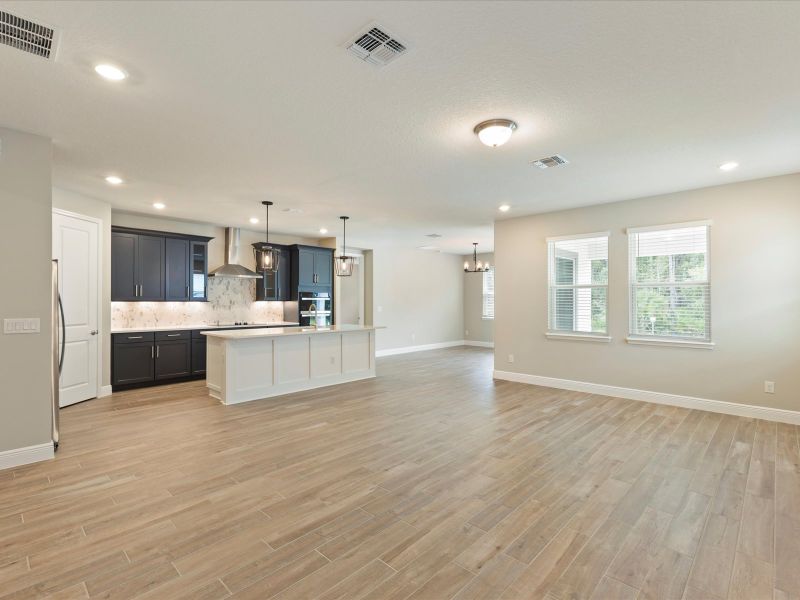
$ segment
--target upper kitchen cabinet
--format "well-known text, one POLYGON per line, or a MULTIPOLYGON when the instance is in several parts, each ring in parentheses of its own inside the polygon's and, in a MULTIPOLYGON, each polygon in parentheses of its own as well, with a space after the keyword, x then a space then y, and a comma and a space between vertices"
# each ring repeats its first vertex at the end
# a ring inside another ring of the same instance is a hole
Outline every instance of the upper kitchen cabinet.
POLYGON ((186 301, 207 299, 207 244, 211 238, 114 227, 112 231, 112 301, 186 301))
POLYGON ((292 249, 292 298, 296 299, 298 290, 311 291, 321 289, 331 289, 333 278, 333 249, 301 245, 294 245, 292 249))
MULTIPOLYGON (((256 301, 286 301, 291 300, 291 252, 289 247, 277 244, 270 244, 270 246, 278 252, 278 268, 276 272, 259 271, 262 275, 262 279, 256 280, 256 301)), ((258 243, 254 243, 253 246, 257 252, 266 244, 262 242, 258 243)), ((256 258, 256 264, 260 264, 258 255, 256 258)))

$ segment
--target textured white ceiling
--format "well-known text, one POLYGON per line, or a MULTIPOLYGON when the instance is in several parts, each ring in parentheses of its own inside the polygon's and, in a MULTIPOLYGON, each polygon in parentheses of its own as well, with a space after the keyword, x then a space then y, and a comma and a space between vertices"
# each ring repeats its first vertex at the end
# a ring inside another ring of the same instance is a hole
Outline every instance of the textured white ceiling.
POLYGON ((424 234, 437 232, 442 250, 467 253, 475 240, 483 251, 492 248, 492 223, 502 202, 514 208, 502 218, 800 171, 800 3, 796 2, 263 2, 0 2, 0 8, 50 24, 62 31, 58 58, 51 63, 0 45, 0 124, 53 137, 55 145, 54 184, 110 201, 115 208, 150 213, 157 198, 169 206, 161 215, 248 227, 249 216, 261 216, 261 199, 275 200, 274 230, 308 236, 324 226, 336 234, 339 214, 349 214, 348 240, 364 248, 390 242, 414 247, 432 243, 424 234), (407 43, 411 51, 383 70, 360 62, 343 49, 350 37, 373 20, 407 43), (520 126, 506 147, 484 148, 471 131, 476 122, 495 117, 514 118, 520 126), (123 83, 111 84, 95 76, 91 66, 101 60, 119 64, 132 75, 123 83), (531 160, 556 153, 568 157, 570 165, 545 171, 527 165, 531 160), (114 171, 129 183, 113 189, 102 178, 114 171), (731 159, 743 165, 731 174, 718 171, 717 165, 731 159), (302 208, 301 214, 282 213, 288 207, 302 208))

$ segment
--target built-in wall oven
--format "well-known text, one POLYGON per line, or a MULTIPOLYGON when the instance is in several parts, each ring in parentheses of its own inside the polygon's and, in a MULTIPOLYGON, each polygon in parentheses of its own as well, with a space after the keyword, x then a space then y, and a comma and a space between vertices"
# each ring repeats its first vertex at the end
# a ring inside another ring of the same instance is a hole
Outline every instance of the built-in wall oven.
POLYGON ((321 326, 323 327, 332 325, 332 308, 330 292, 316 292, 300 291, 299 296, 299 321, 301 326, 321 326))

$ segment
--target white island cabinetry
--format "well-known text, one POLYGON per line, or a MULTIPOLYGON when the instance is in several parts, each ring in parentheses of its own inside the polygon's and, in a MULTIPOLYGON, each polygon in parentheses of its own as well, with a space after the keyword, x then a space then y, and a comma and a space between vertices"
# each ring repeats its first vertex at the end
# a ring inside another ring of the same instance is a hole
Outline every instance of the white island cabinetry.
POLYGON ((375 327, 343 325, 326 328, 283 328, 224 331, 203 331, 207 339, 207 385, 210 395, 225 404, 233 404, 272 397, 289 393, 375 377, 375 327))

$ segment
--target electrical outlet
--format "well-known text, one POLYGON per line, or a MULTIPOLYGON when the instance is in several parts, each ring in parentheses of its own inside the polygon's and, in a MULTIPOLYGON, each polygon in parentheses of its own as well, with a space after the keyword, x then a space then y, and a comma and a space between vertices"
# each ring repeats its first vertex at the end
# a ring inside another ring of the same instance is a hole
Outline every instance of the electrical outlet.
POLYGON ((465 335, 468 336, 469 334, 469 330, 465 330, 465 335))
POLYGON ((775 392, 775 383, 772 381, 764 381, 764 391, 765 393, 774 394, 775 392))
POLYGON ((514 356, 513 354, 509 354, 508 357, 508 363, 514 363, 514 356))

